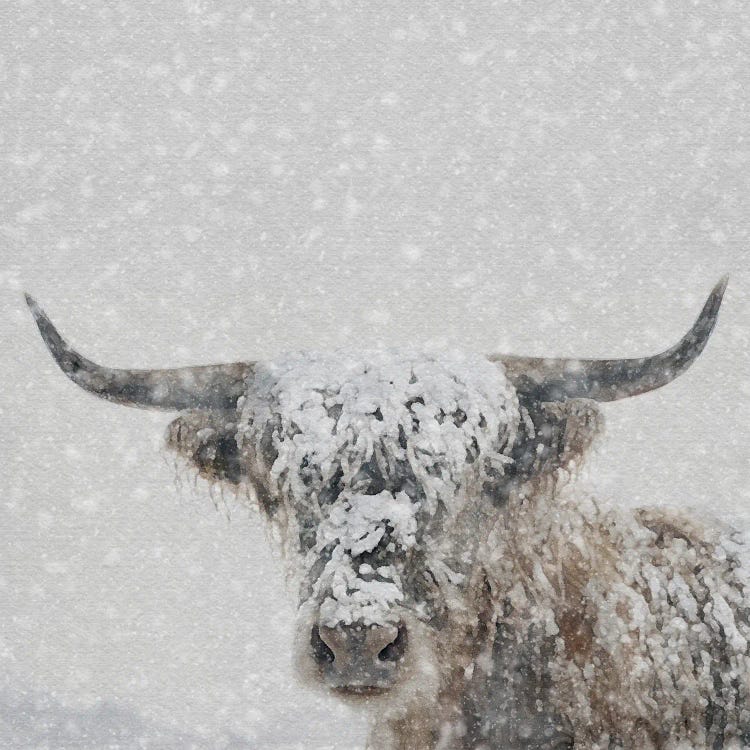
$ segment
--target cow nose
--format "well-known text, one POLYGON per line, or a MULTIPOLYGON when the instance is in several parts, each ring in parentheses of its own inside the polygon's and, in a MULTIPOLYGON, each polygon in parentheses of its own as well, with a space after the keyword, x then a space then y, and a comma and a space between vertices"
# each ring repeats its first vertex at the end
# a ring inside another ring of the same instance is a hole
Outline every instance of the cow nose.
POLYGON ((312 628, 311 641, 313 657, 320 668, 325 682, 331 687, 351 692, 372 692, 388 688, 395 682, 399 666, 405 656, 407 640, 405 625, 367 625, 355 623, 351 625, 317 626, 312 628))

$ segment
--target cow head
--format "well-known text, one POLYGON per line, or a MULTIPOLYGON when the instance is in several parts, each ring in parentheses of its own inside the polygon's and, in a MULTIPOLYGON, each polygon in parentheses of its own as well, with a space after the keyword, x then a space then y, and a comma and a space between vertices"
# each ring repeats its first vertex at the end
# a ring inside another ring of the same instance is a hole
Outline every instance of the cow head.
POLYGON ((254 362, 165 370, 115 370, 95 365, 70 348, 34 301, 27 298, 44 340, 63 371, 81 387, 113 402, 184 412, 168 427, 167 442, 209 479, 251 489, 264 513, 279 529, 297 581, 300 610, 297 644, 300 669, 334 690, 350 695, 383 693, 404 682, 405 676, 431 662, 423 650, 425 630, 444 628, 465 616, 483 579, 478 561, 490 530, 514 503, 524 503, 532 488, 585 454, 599 423, 595 403, 643 393, 670 382, 699 356, 714 326, 726 283, 725 278, 715 287, 694 326, 676 346, 654 357, 620 360, 563 360, 504 356, 481 357, 457 353, 415 354, 392 351, 289 355, 267 363, 254 362))

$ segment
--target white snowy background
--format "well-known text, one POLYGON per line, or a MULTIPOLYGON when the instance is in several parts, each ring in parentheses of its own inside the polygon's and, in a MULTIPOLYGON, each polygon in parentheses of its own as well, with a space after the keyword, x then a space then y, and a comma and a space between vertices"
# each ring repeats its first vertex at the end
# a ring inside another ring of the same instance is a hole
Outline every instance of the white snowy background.
POLYGON ((160 440, 171 416, 112 406, 78 390, 55 368, 21 299, 23 289, 35 295, 69 339, 86 355, 111 366, 159 367, 270 357, 285 350, 342 346, 459 346, 478 351, 598 357, 643 355, 669 346, 691 325, 713 283, 726 271, 732 276, 715 335, 693 370, 659 392, 605 407, 609 428, 588 480, 608 502, 689 504, 749 524, 748 454, 750 450, 750 8, 746 2, 405 3, 122 2, 13 2, 0 5, 0 259, 2 319, 0 558, 0 746, 12 748, 360 748, 367 730, 363 716, 296 683, 291 669, 292 599, 285 594, 282 571, 254 514, 232 503, 216 512, 205 485, 178 487, 160 440))

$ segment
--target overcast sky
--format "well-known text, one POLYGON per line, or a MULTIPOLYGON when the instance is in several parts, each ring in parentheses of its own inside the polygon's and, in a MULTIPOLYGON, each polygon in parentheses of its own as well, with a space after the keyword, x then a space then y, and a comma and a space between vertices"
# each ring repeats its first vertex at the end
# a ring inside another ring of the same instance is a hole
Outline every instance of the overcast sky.
POLYGON ((690 327, 712 285, 727 271, 731 278, 718 326, 702 358, 684 377, 658 392, 604 407, 609 429, 586 479, 607 502, 692 504, 750 524, 747 459, 750 434, 750 111, 750 10, 746 2, 571 2, 543 12, 538 3, 431 3, 428 10, 400 2, 354 3, 126 2, 115 3, 6 3, 0 8, 2 97, 0 206, 3 384, 0 394, 3 461, 0 534, 0 745, 102 747, 102 725, 118 745, 351 749, 364 743, 364 718, 294 682, 290 662, 293 597, 285 595, 282 570, 255 515, 232 502, 216 511, 204 484, 178 486, 160 441, 171 416, 111 406, 76 389, 54 366, 21 299, 24 289, 36 296, 65 335, 86 355, 112 366, 154 367, 265 358, 293 348, 432 345, 542 355, 639 356, 666 348, 690 327))

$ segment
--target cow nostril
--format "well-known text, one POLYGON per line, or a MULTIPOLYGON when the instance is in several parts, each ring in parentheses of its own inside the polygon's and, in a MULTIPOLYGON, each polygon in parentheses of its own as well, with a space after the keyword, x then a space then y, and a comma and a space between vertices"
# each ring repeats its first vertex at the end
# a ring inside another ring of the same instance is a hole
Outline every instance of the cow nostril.
POLYGON ((321 639, 318 626, 314 626, 312 629, 310 641, 314 658, 319 664, 332 663, 335 659, 334 651, 321 639))
POLYGON ((407 642, 406 629, 404 625, 400 625, 395 639, 381 650, 378 654, 379 661, 395 662, 400 661, 405 654, 407 642))

